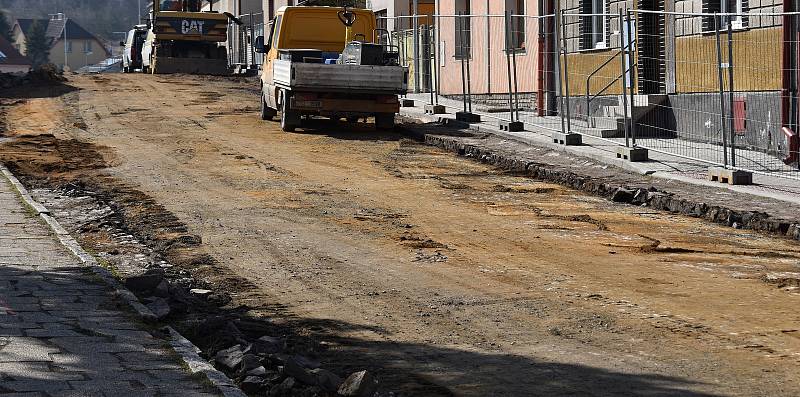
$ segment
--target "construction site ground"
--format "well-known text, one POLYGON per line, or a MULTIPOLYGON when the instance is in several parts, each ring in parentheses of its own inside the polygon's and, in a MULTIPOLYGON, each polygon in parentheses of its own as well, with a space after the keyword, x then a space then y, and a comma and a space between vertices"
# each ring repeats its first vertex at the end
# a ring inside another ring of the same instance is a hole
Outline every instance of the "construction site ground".
POLYGON ((109 75, 71 75, 67 86, 40 90, 20 90, 1 101, 4 124, 0 138, 0 160, 11 168, 87 249, 115 265, 121 275, 137 273, 137 258, 124 242, 98 228, 82 228, 79 219, 88 214, 64 192, 78 190, 104 200, 126 220, 132 237, 177 266, 229 295, 253 315, 270 318, 312 341, 326 367, 342 376, 360 367, 373 371, 384 389, 407 395, 627 395, 670 396, 743 395, 800 396, 800 297, 796 275, 800 253, 797 241, 718 225, 645 207, 622 204, 509 172, 417 142, 398 132, 376 132, 371 126, 319 121, 296 133, 281 133, 278 123, 258 119, 258 83, 247 79, 113 74, 109 75), (200 237, 198 244, 164 245, 165 236, 188 232, 200 237))

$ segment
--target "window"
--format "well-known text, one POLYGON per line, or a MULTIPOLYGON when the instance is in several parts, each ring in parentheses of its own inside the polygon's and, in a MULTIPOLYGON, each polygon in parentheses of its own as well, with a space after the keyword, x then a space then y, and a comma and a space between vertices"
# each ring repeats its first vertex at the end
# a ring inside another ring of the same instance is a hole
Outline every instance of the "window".
MULTIPOLYGON (((749 0, 703 0, 702 7, 702 11, 707 14, 720 13, 732 13, 737 15, 725 16, 720 17, 720 22, 719 26, 720 30, 727 30, 730 24, 731 29, 745 29, 749 24, 748 12, 749 4, 749 0)), ((713 15, 707 15, 703 17, 703 33, 711 33, 715 32, 717 25, 713 15)))
POLYGON ((744 12, 744 0, 720 0, 721 12, 724 13, 738 14, 724 17, 722 21, 722 27, 727 29, 729 23, 732 29, 741 29, 745 26, 742 13, 744 12))
POLYGON ((84 42, 84 53, 87 54, 92 54, 92 41, 88 40, 84 42))
POLYGON ((470 0, 456 0, 455 9, 457 15, 463 15, 455 18, 455 57, 458 59, 462 59, 469 58, 471 53, 471 20, 469 16, 471 8, 470 0))
POLYGON ((273 29, 271 36, 272 40, 272 48, 279 48, 278 45, 280 28, 281 26, 282 16, 277 16, 279 17, 276 17, 273 29))
POLYGON ((581 12, 586 15, 580 18, 581 49, 600 49, 607 48, 606 38, 607 36, 607 22, 606 12, 607 0, 582 0, 581 7, 581 12))
POLYGON ((381 29, 385 30, 388 29, 388 25, 387 21, 388 13, 387 9, 381 9, 383 10, 375 11, 375 15, 377 20, 377 29, 381 29))
POLYGON ((182 5, 180 0, 161 0, 159 7, 160 12, 161 11, 181 11, 182 9, 182 5))
POLYGON ((509 38, 509 44, 511 49, 518 50, 525 50, 525 30, 526 20, 524 16, 526 12, 525 4, 526 0, 506 0, 506 11, 511 14, 509 38))

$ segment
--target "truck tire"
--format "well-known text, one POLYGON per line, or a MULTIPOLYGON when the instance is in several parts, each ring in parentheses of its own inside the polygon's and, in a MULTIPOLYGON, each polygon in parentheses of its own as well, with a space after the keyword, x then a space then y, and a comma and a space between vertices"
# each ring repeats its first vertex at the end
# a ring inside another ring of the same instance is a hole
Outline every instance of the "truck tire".
POLYGON ((262 120, 272 120, 277 113, 278 112, 274 109, 270 108, 267 104, 263 93, 262 92, 261 99, 261 111, 260 116, 262 120))
POLYGON ((291 110, 289 106, 290 98, 284 95, 282 103, 281 120, 281 129, 285 132, 294 132, 300 123, 300 116, 299 112, 291 110))
POLYGON ((390 130, 394 129, 395 125, 395 113, 380 113, 375 116, 375 123, 376 129, 381 130, 390 130))

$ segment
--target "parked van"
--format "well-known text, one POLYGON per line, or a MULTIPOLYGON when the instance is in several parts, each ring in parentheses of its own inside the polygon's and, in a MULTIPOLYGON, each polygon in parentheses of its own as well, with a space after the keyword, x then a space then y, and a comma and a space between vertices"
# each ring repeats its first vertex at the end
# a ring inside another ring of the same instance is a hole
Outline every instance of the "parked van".
POLYGON ((139 70, 143 69, 142 58, 142 49, 145 39, 147 33, 147 29, 146 25, 136 25, 133 29, 129 31, 126 37, 126 41, 119 43, 124 47, 122 64, 123 62, 123 73, 131 73, 138 69, 139 70))

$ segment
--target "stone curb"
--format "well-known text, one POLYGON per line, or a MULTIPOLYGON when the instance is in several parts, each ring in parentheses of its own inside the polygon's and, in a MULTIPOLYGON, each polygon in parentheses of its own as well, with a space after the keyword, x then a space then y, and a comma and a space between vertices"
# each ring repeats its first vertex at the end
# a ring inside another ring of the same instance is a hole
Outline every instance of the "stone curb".
MULTIPOLYGON (((27 205, 31 206, 56 236, 61 244, 66 248, 96 275, 114 290, 114 294, 121 299, 133 309, 142 320, 149 323, 157 322, 157 316, 148 308, 139 301, 137 297, 117 280, 110 271, 101 266, 93 256, 86 252, 74 238, 57 221, 44 206, 34 200, 26 189, 4 164, 0 163, 0 171, 15 188, 27 205)), ((226 376, 201 358, 198 353, 199 349, 171 327, 167 327, 170 335, 170 344, 174 350, 188 366, 192 373, 203 373, 216 388, 226 397, 247 397, 244 393, 226 376)))
MULTIPOLYGON (((524 174, 532 178, 557 184, 605 198, 615 202, 636 205, 645 205, 654 209, 701 219, 731 227, 737 227, 784 237, 800 241, 800 222, 776 218, 761 212, 736 210, 677 197, 675 193, 660 190, 654 191, 648 186, 629 186, 616 183, 608 183, 599 178, 578 174, 569 170, 561 169, 556 165, 538 163, 519 159, 510 154, 503 154, 472 144, 463 143, 456 137, 428 133, 415 129, 414 124, 425 120, 403 115, 399 121, 408 120, 413 122, 398 129, 404 133, 427 144, 510 171, 524 174)), ((498 136, 495 132, 467 127, 475 131, 498 136)), ((574 157, 581 155, 569 153, 574 157)), ((643 180, 642 185, 647 185, 643 180)))
POLYGON ((175 351, 181 356, 182 360, 193 374, 197 373, 201 373, 207 377, 220 391, 226 397, 247 397, 228 377, 221 372, 215 369, 211 364, 204 360, 199 355, 199 349, 170 326, 166 327, 166 329, 170 335, 170 344, 175 351))

